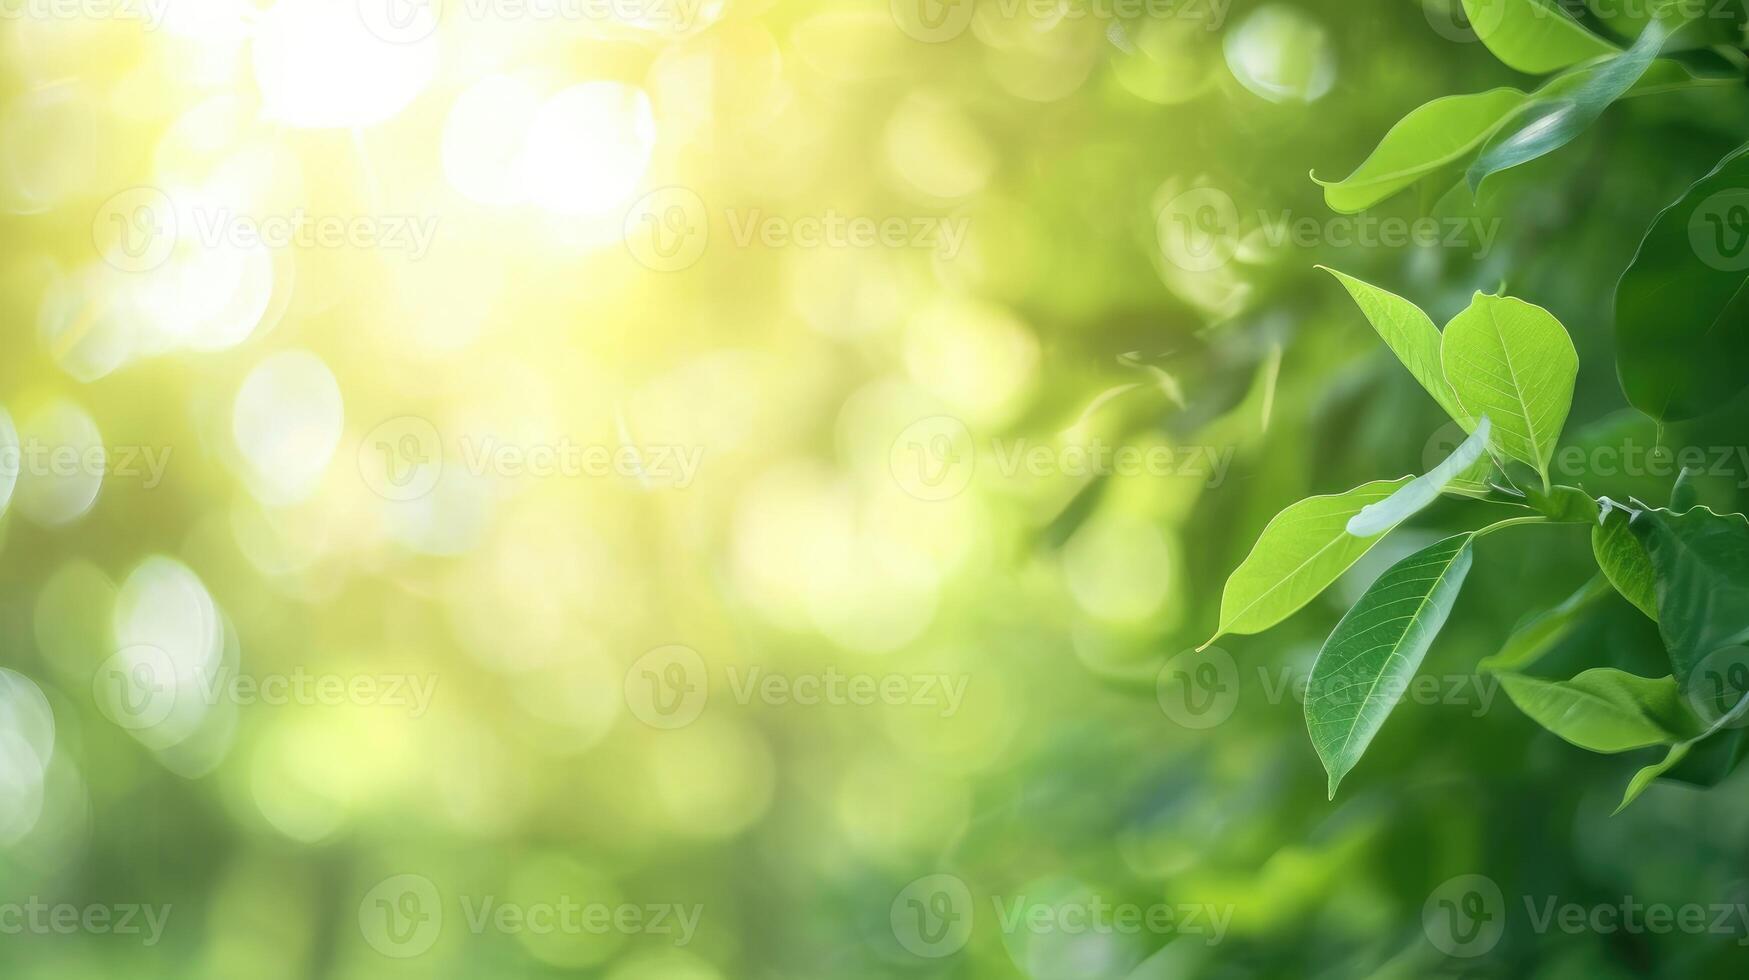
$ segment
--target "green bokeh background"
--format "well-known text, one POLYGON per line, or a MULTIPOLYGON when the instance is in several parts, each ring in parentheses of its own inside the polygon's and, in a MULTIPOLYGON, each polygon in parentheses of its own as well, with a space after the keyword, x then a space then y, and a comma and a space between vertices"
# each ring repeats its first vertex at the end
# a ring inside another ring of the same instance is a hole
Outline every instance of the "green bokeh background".
MULTIPOLYGON (((1664 430, 1627 409, 1614 375, 1609 298, 1650 218, 1742 138, 1749 95, 1733 88, 1625 103, 1564 151, 1505 175, 1469 212, 1498 235, 1491 248, 1341 245, 1342 222, 1428 214, 1411 194, 1362 219, 1335 218, 1306 174, 1346 174, 1401 114, 1435 96, 1529 83, 1465 39, 1442 0, 1214 4, 1207 18, 1038 17, 1032 6, 981 2, 968 29, 936 44, 906 34, 904 4, 728 0, 680 32, 447 16, 436 74, 398 114, 355 131, 301 129, 264 120, 246 39, 204 40, 112 19, 13 17, 4 22, 0 403, 27 437, 44 406, 77 405, 110 446, 168 454, 161 482, 107 473, 91 508, 65 522, 23 514, 29 472, 0 521, 0 664, 39 690, 53 717, 53 752, 0 738, 0 903, 169 906, 162 941, 83 930, 0 934, 0 974, 10 978, 602 977, 616 979, 1740 976, 1749 922, 1704 935, 1534 928, 1526 905, 1749 902, 1749 787, 1739 776, 1708 790, 1661 784, 1621 816, 1609 815, 1641 756, 1594 757, 1540 730, 1471 674, 1522 617, 1565 598, 1595 571, 1583 530, 1533 527, 1491 537, 1424 671, 1460 694, 1400 706, 1333 803, 1290 693, 1343 609, 1390 560, 1478 520, 1486 505, 1444 501, 1281 628, 1218 644, 1232 666, 1215 718, 1185 712, 1167 665, 1213 632, 1221 585, 1271 515, 1300 498, 1425 469, 1451 441, 1438 409, 1386 351, 1320 262, 1410 296, 1442 323, 1478 289, 1504 288, 1557 314, 1582 357, 1567 443, 1589 447, 1572 481, 1595 493, 1665 502, 1671 470, 1609 464, 1630 447, 1719 447, 1726 461, 1698 484, 1718 509, 1743 507, 1745 406, 1664 430), (273 321, 223 350, 177 348, 78 271, 100 262, 92 228, 113 193, 211 169, 239 146, 273 147, 259 199, 320 214, 435 216, 438 244, 418 260, 360 248, 292 247, 276 257, 273 321), (633 192, 595 223, 459 195, 445 176, 445 120, 459 92, 496 71, 549 91, 592 79, 640 87, 653 103, 654 148, 633 192), (194 608, 222 625, 209 653, 244 676, 429 677, 429 710, 376 703, 211 705, 175 743, 114 722, 94 696, 127 633, 117 596, 146 603, 173 637, 194 608), (681 446, 703 454, 696 481, 463 473, 459 445, 490 435, 515 445, 681 446), (735 241, 750 212, 791 220, 826 214, 965 223, 963 248, 814 248, 735 241), (697 933, 471 930, 466 912, 486 897, 523 907, 562 902, 697 908, 697 933), (1004 473, 995 447, 1073 445, 1093 437, 1115 447, 1207 447, 1227 469, 1094 479, 1058 467, 1004 473), (1210 906, 1229 918, 1224 933, 1005 931, 995 908, 1018 899, 1041 906, 1210 906), (964 686, 962 704, 797 704, 735 694, 750 668, 785 678, 941 676, 964 686), (689 267, 653 270, 619 237, 634 200, 669 186, 706 201, 710 243, 689 267), (274 389, 281 428, 240 425, 237 392, 262 364, 293 350, 318 357, 344 405, 338 440, 323 446, 307 386, 274 389), (1451 878, 1476 874, 1501 889, 1505 931, 1485 956, 1448 957, 1422 917, 1451 878), (439 432, 447 465, 437 489, 413 501, 383 497, 372 434, 410 417, 439 432), (710 697, 695 721, 668 729, 639 700, 646 654, 677 644, 697 653, 710 697), (963 949, 926 957, 903 925, 909 885, 938 874, 963 882, 972 915, 963 949), (406 874, 431 884, 443 925, 417 956, 373 926, 380 883, 406 874), (1237 222, 1198 227, 1219 265, 1176 264, 1171 202, 1202 187, 1231 199, 1237 222), (910 475, 944 419, 974 447, 939 460, 964 489, 939 495, 910 475), (174 144, 172 124, 215 98, 239 119, 174 144), (313 458, 314 486, 289 502, 261 487, 313 458), (1312 219, 1310 242, 1270 242, 1264 223, 1312 219)), ((1614 596, 1555 661, 1656 671, 1657 628, 1614 596)), ((15 682, 0 718, 15 733, 36 708, 15 682)))

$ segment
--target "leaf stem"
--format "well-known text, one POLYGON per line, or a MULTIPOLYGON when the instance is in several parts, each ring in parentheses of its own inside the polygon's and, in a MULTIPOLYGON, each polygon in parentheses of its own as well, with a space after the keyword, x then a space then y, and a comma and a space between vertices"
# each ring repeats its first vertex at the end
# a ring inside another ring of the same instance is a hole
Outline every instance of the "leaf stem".
POLYGON ((1477 539, 1494 532, 1512 526, 1530 524, 1548 524, 1553 523, 1545 517, 1538 516, 1534 517, 1519 517, 1502 520, 1472 533, 1472 538, 1477 539))

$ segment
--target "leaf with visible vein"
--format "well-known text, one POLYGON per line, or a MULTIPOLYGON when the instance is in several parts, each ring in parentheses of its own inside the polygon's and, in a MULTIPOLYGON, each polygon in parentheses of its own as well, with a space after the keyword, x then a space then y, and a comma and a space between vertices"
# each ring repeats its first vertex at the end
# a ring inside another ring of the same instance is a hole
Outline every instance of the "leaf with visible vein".
POLYGON ((1476 417, 1488 415, 1494 424, 1490 447, 1495 453, 1532 465, 1548 486, 1548 467, 1571 406, 1578 367, 1578 355, 1564 327, 1548 311, 1518 299, 1476 293, 1471 305, 1449 323, 1442 337, 1441 355, 1445 373, 1464 411, 1476 417))
POLYGON ((1376 545, 1386 532, 1362 539, 1347 533, 1347 523, 1366 506, 1385 499, 1413 479, 1407 476, 1396 480, 1372 482, 1342 494, 1308 498, 1286 508, 1267 525, 1250 554, 1230 576, 1223 591, 1219 629, 1204 647, 1228 633, 1253 634, 1270 628, 1301 609, 1376 545))
POLYGON ((1611 668, 1593 668, 1565 681, 1547 680, 1509 672, 1499 675, 1508 697, 1531 719, 1569 743, 1593 752, 1611 754, 1657 745, 1669 745, 1695 736, 1701 727, 1684 706, 1674 677, 1646 678, 1611 668))
POLYGON ((1410 556, 1386 571, 1345 615, 1318 654, 1308 682, 1305 716, 1310 739, 1329 775, 1329 794, 1332 799, 1341 780, 1357 763, 1419 667, 1432 642, 1445 623, 1472 563, 1471 533, 1446 539, 1410 556))

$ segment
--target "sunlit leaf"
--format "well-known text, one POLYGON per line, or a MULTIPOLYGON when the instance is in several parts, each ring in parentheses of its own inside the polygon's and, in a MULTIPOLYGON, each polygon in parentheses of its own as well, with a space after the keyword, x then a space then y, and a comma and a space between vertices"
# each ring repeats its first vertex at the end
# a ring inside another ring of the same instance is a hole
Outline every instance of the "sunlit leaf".
POLYGON ((1353 173, 1339 181, 1314 180, 1324 187, 1326 204, 1334 211, 1349 213, 1360 212, 1448 166, 1469 157, 1526 97, 1525 93, 1513 88, 1498 88, 1483 92, 1442 97, 1423 104, 1407 114, 1387 132, 1375 149, 1353 173))
POLYGON ((1229 577, 1223 591, 1219 629, 1210 643, 1227 633, 1252 634, 1271 628, 1302 608, 1377 544, 1386 532, 1363 538, 1348 534, 1347 524, 1367 506, 1385 499, 1412 480, 1407 476, 1396 480, 1372 482, 1342 494, 1313 497, 1291 505, 1269 522, 1246 560, 1229 577))
POLYGON ((1347 290, 1375 330, 1402 363, 1443 409, 1468 432, 1472 432, 1476 425, 1459 403, 1455 393, 1446 379, 1440 357, 1441 335, 1434 323, 1418 306, 1404 298, 1341 272, 1325 267, 1347 290))
POLYGON ((1700 726, 1688 714, 1673 677, 1645 678, 1611 668, 1593 668, 1565 681, 1548 680, 1510 673, 1501 674, 1502 685, 1513 702, 1533 721, 1574 745, 1597 753, 1617 753, 1654 745, 1669 744, 1696 734, 1700 726))
POLYGON ((1519 71, 1534 74, 1545 74, 1618 51, 1615 46, 1586 28, 1548 0, 1463 0, 1465 11, 1478 38, 1500 61, 1519 71))
POLYGON ((1578 367, 1577 353, 1564 327, 1547 311, 1518 299, 1476 293, 1470 306, 1451 321, 1444 332, 1441 354, 1446 376, 1464 410, 1474 416, 1488 415, 1494 423, 1490 447, 1498 454, 1532 465, 1547 484, 1549 463, 1570 409, 1578 367))

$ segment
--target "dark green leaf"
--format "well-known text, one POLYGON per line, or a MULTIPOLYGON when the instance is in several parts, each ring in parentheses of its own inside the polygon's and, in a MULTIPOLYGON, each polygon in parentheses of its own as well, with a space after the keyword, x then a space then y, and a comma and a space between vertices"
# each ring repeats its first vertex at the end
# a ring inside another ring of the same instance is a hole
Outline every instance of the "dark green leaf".
POLYGON ((1615 299, 1617 365, 1623 388, 1631 404, 1654 417, 1668 421, 1689 419, 1713 412, 1749 385, 1749 211, 1749 145, 1735 151, 1657 217, 1618 286, 1615 299))

